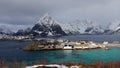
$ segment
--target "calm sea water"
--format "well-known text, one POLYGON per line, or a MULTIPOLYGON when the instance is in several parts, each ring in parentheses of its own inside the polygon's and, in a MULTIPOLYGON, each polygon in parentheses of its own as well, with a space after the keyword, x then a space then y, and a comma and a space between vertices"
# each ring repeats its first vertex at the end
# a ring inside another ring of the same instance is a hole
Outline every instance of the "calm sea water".
MULTIPOLYGON (((20 62, 24 60, 29 64, 40 62, 55 63, 70 62, 74 62, 78 63, 81 62, 88 63, 88 64, 92 62, 93 63, 98 61, 101 60, 105 62, 118 61, 120 61, 120 56, 119 51, 120 53, 120 48, 112 48, 109 50, 98 49, 90 50, 64 50, 48 51, 24 51, 19 48, 21 48, 26 45, 33 43, 31 42, 24 42, 8 41, 0 41, 0 59, 5 59, 10 62, 11 62, 16 59, 16 61, 17 59, 19 63, 20 62)), ((98 42, 102 43, 104 41, 110 41, 108 42, 116 41, 120 41, 120 36, 108 35, 78 35, 74 36, 66 36, 60 37, 61 39, 78 40, 87 40, 91 41, 98 42)))

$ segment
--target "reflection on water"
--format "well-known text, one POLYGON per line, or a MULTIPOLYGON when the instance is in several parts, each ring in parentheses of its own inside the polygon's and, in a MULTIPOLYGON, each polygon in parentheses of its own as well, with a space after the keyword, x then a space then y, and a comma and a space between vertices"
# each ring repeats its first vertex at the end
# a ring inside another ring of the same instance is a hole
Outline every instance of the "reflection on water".
POLYGON ((61 53, 57 53, 55 56, 56 59, 63 59, 72 54, 72 50, 63 50, 61 53))
POLYGON ((64 55, 59 54, 54 57, 57 59, 62 59, 66 57, 68 55, 62 54, 64 55))
POLYGON ((63 53, 67 55, 71 55, 73 50, 63 50, 63 53))
POLYGON ((82 55, 76 53, 72 53, 72 56, 75 58, 82 58, 82 55))

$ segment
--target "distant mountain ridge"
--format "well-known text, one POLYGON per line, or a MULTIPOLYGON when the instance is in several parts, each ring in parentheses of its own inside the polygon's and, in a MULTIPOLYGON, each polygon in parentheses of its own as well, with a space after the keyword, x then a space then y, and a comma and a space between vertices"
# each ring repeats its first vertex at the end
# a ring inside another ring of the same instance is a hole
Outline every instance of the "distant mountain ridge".
POLYGON ((113 23, 109 23, 108 27, 107 25, 108 28, 108 32, 105 34, 109 34, 120 35, 120 21, 116 21, 113 23))
MULTIPOLYGON (((15 33, 12 35, 27 35, 42 36, 61 36, 68 35, 83 34, 98 34, 96 35, 101 34, 119 34, 120 36, 120 21, 117 21, 117 24, 109 24, 107 27, 107 29, 103 29, 100 25, 95 25, 92 21, 88 20, 82 21, 78 20, 71 22, 67 23, 69 22, 61 23, 63 22, 59 22, 56 20, 51 16, 47 13, 48 14, 46 14, 41 18, 40 19, 32 28, 23 29, 19 30, 15 33)), ((2 29, 0 29, 0 33, 4 33, 2 29)))
POLYGON ((101 34, 103 31, 103 29, 98 26, 92 25, 94 24, 90 21, 86 21, 82 22, 78 20, 70 23, 61 23, 57 21, 52 17, 48 14, 45 14, 37 23, 32 29, 32 32, 37 33, 43 35, 49 36, 62 35, 67 35, 82 34, 101 34))
POLYGON ((31 28, 25 28, 27 29, 22 29, 18 30, 15 34, 14 32, 14 35, 20 35, 18 36, 26 35, 30 35, 31 33, 31 28))
POLYGON ((0 27, 0 34, 8 34, 11 35, 15 33, 13 32, 9 29, 8 28, 0 27))

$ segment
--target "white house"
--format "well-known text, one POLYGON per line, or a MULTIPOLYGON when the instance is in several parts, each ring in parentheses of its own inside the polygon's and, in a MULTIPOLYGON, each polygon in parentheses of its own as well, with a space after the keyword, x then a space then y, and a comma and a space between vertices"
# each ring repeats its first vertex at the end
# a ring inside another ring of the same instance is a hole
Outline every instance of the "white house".
POLYGON ((64 49, 72 49, 72 45, 68 44, 65 44, 64 47, 64 49))

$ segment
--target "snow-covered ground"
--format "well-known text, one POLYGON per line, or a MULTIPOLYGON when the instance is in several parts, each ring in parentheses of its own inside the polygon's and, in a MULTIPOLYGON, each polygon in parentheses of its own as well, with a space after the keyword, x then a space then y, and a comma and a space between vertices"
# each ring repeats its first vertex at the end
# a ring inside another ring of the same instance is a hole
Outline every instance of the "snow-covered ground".
POLYGON ((70 67, 63 65, 52 64, 50 65, 38 65, 28 66, 25 68, 35 68, 44 66, 47 67, 51 67, 64 68, 79 68, 79 66, 72 66, 70 67))

